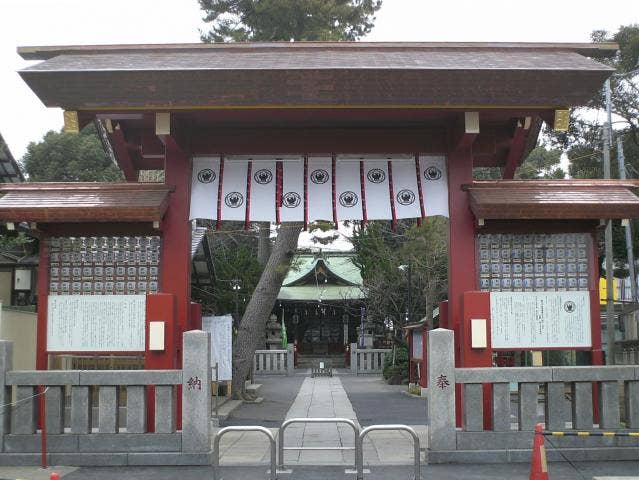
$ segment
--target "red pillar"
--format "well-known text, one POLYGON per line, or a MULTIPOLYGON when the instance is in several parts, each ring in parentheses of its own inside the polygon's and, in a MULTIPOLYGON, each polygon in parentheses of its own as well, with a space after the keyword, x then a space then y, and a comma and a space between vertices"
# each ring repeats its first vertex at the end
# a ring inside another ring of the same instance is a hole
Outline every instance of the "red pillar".
POLYGON ((170 135, 164 138, 165 144, 165 183, 175 188, 169 199, 169 204, 163 221, 162 264, 162 281, 161 292, 175 295, 176 307, 175 329, 177 333, 177 340, 173 354, 176 359, 178 369, 182 365, 181 353, 182 333, 188 329, 189 323, 191 287, 191 225, 189 221, 191 172, 191 162, 189 157, 170 135))
MULTIPOLYGON (((462 337, 460 345, 466 367, 492 367, 492 351, 489 334, 490 330, 491 317, 490 312, 490 292, 465 292, 463 296, 464 301, 463 310, 463 318, 461 328, 462 337), (488 341, 487 348, 472 348, 472 342, 471 321, 473 318, 486 320, 488 341)), ((484 429, 488 430, 492 429, 492 384, 488 383, 483 385, 483 409, 484 429)))
POLYGON ((39 371, 48 369, 47 347, 47 314, 48 302, 49 280, 49 255, 47 243, 49 236, 43 235, 40 240, 39 247, 39 259, 37 285, 37 293, 38 297, 37 304, 36 360, 36 367, 39 371))
MULTIPOLYGON (((177 368, 177 359, 175 355, 178 341, 178 336, 176 328, 176 305, 175 296, 171 294, 161 293, 147 295, 146 300, 145 323, 146 331, 144 365, 146 370, 164 370, 177 368), (164 351, 149 351, 149 323, 153 321, 162 321, 165 325, 165 335, 164 339, 165 347, 164 351)), ((147 388, 147 426, 149 432, 154 432, 155 406, 155 389, 152 385, 147 388)), ((181 407, 178 406, 178 424, 181 422, 181 407)), ((181 397, 178 395, 178 405, 181 397)))
POLYGON ((591 363, 594 365, 602 365, 603 361, 601 329, 600 302, 599 293, 599 277, 600 275, 598 261, 598 254, 596 234, 592 234, 592 247, 590 250, 590 257, 589 262, 591 266, 590 283, 591 326, 591 332, 592 352, 591 363))
MULTIPOLYGON (((603 365, 601 322, 599 290, 599 278, 600 274, 599 270, 596 232, 591 235, 592 241, 592 247, 589 252, 590 256, 589 262, 591 266, 590 283, 591 330, 591 365, 603 365)), ((597 383, 593 383, 592 387, 594 421, 599 423, 599 391, 597 383)))
POLYGON ((189 329, 202 329, 202 304, 195 302, 191 302, 190 307, 191 307, 190 314, 190 319, 191 321, 189 329))
POLYGON ((413 349, 413 337, 414 333, 413 329, 407 329, 406 332, 406 338, 408 343, 409 355, 409 383, 415 383, 415 376, 416 378, 415 372, 416 368, 413 349))
MULTIPOLYGON (((428 341, 428 329, 426 325, 424 325, 422 331, 422 364, 420 374, 420 384, 422 388, 427 388, 428 384, 427 385, 428 373, 427 375, 428 367, 428 353, 427 349, 428 341)), ((441 309, 440 311, 440 319, 441 317, 441 309)))
MULTIPOLYGON (((462 190, 462 185, 472 183, 473 178, 472 167, 472 148, 460 148, 450 153, 448 157, 449 224, 448 317, 448 328, 454 330, 455 338, 455 361, 457 367, 471 366, 466 364, 460 347, 462 340, 461 324, 463 316, 463 292, 475 290, 476 281, 475 242, 475 233, 474 216, 471 211, 468 192, 462 190)), ((457 425, 461 427, 461 388, 456 386, 456 401, 457 425)))
MULTIPOLYGON (((173 327, 176 334, 176 341, 172 354, 177 368, 182 368, 182 335, 189 327, 191 308, 191 234, 192 227, 189 220, 190 206, 190 192, 192 167, 191 160, 188 154, 176 141, 174 137, 168 135, 161 138, 165 145, 165 183, 174 187, 163 222, 162 263, 162 282, 161 289, 163 293, 173 294, 175 298, 175 314, 173 327)), ((181 427, 182 396, 181 387, 177 388, 177 410, 178 428, 181 427)))

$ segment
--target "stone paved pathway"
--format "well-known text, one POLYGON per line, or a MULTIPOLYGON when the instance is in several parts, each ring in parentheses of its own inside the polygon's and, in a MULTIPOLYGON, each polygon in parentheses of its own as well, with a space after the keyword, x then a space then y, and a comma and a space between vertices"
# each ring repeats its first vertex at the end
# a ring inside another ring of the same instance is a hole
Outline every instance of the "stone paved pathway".
MULTIPOLYGON (((346 418, 352 420, 360 428, 355 412, 342 383, 350 381, 348 376, 305 378, 294 401, 286 415, 286 419, 295 418, 346 418)), ((354 432, 348 424, 322 423, 308 423, 306 424, 291 424, 285 431, 285 447, 299 446, 313 448, 324 447, 354 447, 354 432)), ((377 465, 382 464, 407 465, 412 463, 413 459, 412 439, 407 432, 372 432, 364 442, 364 465, 377 465)), ((222 440, 220 447, 221 463, 228 465, 242 465, 269 462, 268 444, 263 434, 253 433, 228 433, 222 440)), ((284 459, 287 466, 302 465, 341 465, 348 467, 354 465, 354 450, 286 450, 284 459)), ((422 449, 426 448, 427 427, 423 425, 413 426, 419 435, 422 449)), ((277 429, 272 429, 273 434, 277 434, 277 429)), ((388 405, 387 409, 392 409, 394 405, 388 405)))

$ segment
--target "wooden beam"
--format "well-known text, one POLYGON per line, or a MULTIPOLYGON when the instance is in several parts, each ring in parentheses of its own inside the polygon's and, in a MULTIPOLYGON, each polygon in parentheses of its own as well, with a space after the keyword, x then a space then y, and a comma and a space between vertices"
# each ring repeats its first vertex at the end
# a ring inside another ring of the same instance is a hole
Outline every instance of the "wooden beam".
POLYGON ((146 157, 137 158, 133 161, 136 170, 164 170, 164 160, 165 162, 164 156, 157 158, 144 158, 146 157))
POLYGON ((132 182, 137 182, 137 172, 130 152, 123 132, 120 128, 115 128, 112 134, 109 135, 109 139, 119 166, 123 173, 126 180, 132 182))
POLYGON ((171 114, 168 112, 157 112, 155 115, 155 131, 156 135, 171 135, 171 114))
POLYGON ((522 163, 523 159, 522 157, 526 147, 528 137, 532 123, 532 117, 525 117, 523 120, 519 120, 513 136, 507 158, 506 159, 502 177, 505 179, 513 179, 517 167, 522 163))
POLYGON ((379 128, 375 127, 359 128, 197 128, 188 131, 191 154, 199 155, 226 153, 259 154, 297 154, 304 153, 320 155, 334 153, 377 154, 381 152, 390 154, 413 152, 441 154, 449 151, 446 142, 446 129, 439 127, 411 127, 397 128, 379 128))
POLYGON ((148 131, 141 131, 139 136, 141 147, 141 156, 145 159, 164 159, 165 155, 165 147, 158 137, 158 136, 148 131))
POLYGON ((460 118, 457 125, 452 139, 451 152, 458 152, 466 150, 472 147, 473 144, 480 132, 479 119, 479 112, 464 112, 463 118, 460 118))

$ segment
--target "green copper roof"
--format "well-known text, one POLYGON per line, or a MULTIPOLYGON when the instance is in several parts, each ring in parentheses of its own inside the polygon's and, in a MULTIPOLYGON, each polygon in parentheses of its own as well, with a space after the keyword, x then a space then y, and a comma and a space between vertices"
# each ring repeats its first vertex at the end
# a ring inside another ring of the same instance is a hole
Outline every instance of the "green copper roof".
POLYGON ((353 254, 320 253, 316 254, 300 254, 296 256, 279 292, 278 299, 283 300, 313 301, 326 300, 352 300, 366 298, 365 292, 362 288, 362 277, 359 269, 353 262, 353 254), (331 282, 318 281, 313 272, 318 264, 323 262, 330 273, 329 277, 338 277, 340 285, 336 285, 331 282), (303 280, 305 276, 308 280, 303 280))
POLYGON ((319 260, 323 260, 331 273, 336 276, 353 285, 362 285, 362 277, 359 269, 353 262, 353 255, 349 254, 301 254, 296 256, 292 262, 292 266, 287 275, 283 283, 284 287, 294 283, 313 271, 319 260))

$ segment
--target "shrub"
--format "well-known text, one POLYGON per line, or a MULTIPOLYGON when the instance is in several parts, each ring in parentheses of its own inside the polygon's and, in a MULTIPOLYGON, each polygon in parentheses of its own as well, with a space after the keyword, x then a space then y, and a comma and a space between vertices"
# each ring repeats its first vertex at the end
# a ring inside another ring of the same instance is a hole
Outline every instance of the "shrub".
POLYGON ((402 383, 409 378, 409 355, 408 348, 404 346, 395 346, 395 365, 392 365, 393 361, 393 357, 392 352, 385 356, 383 374, 383 378, 394 384, 402 383))

